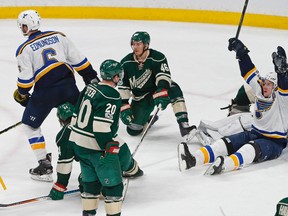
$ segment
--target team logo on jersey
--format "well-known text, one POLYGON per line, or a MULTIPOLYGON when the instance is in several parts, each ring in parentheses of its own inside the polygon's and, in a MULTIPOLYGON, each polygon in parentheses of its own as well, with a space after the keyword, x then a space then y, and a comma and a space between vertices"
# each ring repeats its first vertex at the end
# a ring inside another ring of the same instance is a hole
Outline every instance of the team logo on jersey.
POLYGON ((255 114, 256 118, 260 119, 261 117, 262 119, 262 113, 267 111, 270 110, 272 105, 274 101, 267 101, 259 99, 256 102, 257 111, 256 109, 255 114))
POLYGON ((152 75, 152 71, 150 69, 146 69, 144 73, 138 78, 136 80, 135 76, 134 76, 130 78, 129 79, 130 84, 131 88, 142 88, 147 82, 151 76, 152 75))

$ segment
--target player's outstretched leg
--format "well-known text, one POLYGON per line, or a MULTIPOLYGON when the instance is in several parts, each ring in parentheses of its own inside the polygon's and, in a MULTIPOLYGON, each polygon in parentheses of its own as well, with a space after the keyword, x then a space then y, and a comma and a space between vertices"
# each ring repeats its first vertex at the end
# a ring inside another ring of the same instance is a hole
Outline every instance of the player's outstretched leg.
POLYGON ((182 143, 178 145, 178 161, 179 169, 181 172, 185 170, 189 169, 195 166, 196 164, 196 159, 190 152, 186 143, 184 142, 182 142, 182 143))
POLYGON ((211 164, 204 174, 205 175, 212 175, 221 174, 224 170, 223 166, 224 164, 224 157, 222 156, 218 156, 215 161, 211 164))

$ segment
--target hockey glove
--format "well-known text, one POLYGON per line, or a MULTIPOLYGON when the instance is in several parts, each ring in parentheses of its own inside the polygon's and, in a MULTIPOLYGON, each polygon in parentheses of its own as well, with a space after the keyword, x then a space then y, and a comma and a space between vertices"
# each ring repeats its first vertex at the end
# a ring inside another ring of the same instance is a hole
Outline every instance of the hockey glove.
POLYGON ((244 56, 248 54, 250 52, 246 46, 238 39, 234 38, 230 38, 229 41, 228 50, 231 51, 232 51, 232 50, 236 52, 236 59, 240 59, 244 56))
POLYGON ((120 148, 119 146, 119 142, 115 141, 111 141, 106 144, 106 148, 105 150, 104 157, 103 155, 100 159, 100 162, 104 164, 107 163, 111 163, 115 160, 118 159, 118 155, 120 148))
POLYGON ((280 74, 284 74, 288 71, 288 67, 286 53, 284 49, 280 46, 277 47, 277 52, 273 52, 272 55, 272 60, 274 65, 275 71, 276 73, 280 74))
POLYGON ((14 92, 13 96, 16 102, 20 104, 24 107, 26 107, 26 105, 27 105, 30 98, 30 94, 29 93, 25 95, 21 95, 18 91, 18 90, 17 88, 14 92))
POLYGON ((160 89, 157 89, 155 93, 153 95, 154 102, 157 107, 159 107, 160 105, 161 110, 165 110, 167 106, 170 102, 170 97, 169 97, 167 89, 163 88, 158 88, 160 89))
POLYGON ((129 125, 134 118, 131 108, 130 104, 123 104, 121 108, 121 112, 120 116, 122 121, 125 125, 129 125))
POLYGON ((64 192, 68 189, 65 186, 60 184, 56 182, 57 183, 54 183, 53 187, 50 192, 49 197, 51 197, 52 200, 62 200, 64 197, 64 192))

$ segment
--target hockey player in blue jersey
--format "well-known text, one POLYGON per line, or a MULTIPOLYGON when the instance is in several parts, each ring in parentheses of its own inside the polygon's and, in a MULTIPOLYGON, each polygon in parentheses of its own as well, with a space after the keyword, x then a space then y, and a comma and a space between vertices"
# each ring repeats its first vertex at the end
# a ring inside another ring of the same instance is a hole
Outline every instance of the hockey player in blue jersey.
POLYGON ((44 136, 42 135, 40 126, 53 108, 58 106, 63 103, 68 102, 75 104, 79 95, 79 91, 76 85, 74 74, 76 70, 81 76, 86 84, 99 81, 96 71, 92 67, 87 58, 78 51, 70 40, 62 33, 54 31, 39 31, 41 18, 36 10, 27 10, 20 13, 18 17, 18 25, 23 35, 29 38, 24 43, 20 45, 16 52, 19 72, 17 82, 17 88, 14 93, 14 99, 25 108, 22 119, 22 122, 30 145, 39 163, 37 167, 29 170, 32 179, 44 181, 53 181, 52 174, 53 168, 51 164, 51 156, 47 154, 44 136))
POLYGON ((241 41, 235 38, 230 38, 228 49, 236 52, 236 57, 239 61, 241 75, 244 79, 252 88, 255 94, 255 107, 251 131, 246 131, 232 135, 223 137, 212 144, 201 148, 192 155, 189 151, 187 144, 183 143, 178 146, 178 152, 179 168, 181 171, 196 166, 208 163, 212 163, 205 174, 212 175, 234 170, 248 165, 254 162, 261 162, 278 158, 287 144, 288 114, 288 84, 287 63, 285 51, 282 47, 278 47, 276 52, 272 53, 273 62, 275 66, 275 72, 271 72, 264 78, 260 76, 259 72, 251 60, 248 54, 249 50, 241 41))

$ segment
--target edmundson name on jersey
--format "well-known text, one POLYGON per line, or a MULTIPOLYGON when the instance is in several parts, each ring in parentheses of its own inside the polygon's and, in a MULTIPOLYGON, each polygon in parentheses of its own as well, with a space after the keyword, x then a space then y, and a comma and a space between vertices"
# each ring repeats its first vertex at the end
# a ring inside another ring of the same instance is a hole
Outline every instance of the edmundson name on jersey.
POLYGON ((49 45, 57 43, 59 43, 59 38, 56 36, 51 36, 53 37, 44 38, 46 39, 39 40, 31 44, 30 45, 31 49, 34 51, 38 50, 38 49, 46 46, 49 45))

